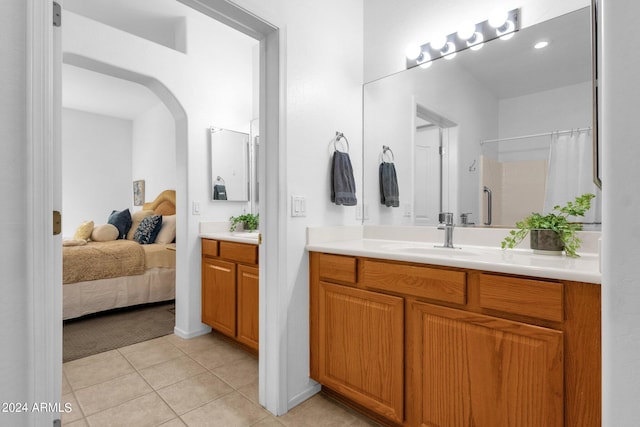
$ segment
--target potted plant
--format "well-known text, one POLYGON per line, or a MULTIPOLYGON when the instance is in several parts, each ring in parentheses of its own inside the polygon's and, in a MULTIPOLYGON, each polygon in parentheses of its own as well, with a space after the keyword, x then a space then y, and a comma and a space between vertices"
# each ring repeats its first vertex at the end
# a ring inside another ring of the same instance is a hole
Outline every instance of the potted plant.
POLYGON ((257 214, 246 213, 239 216, 231 216, 229 219, 231 223, 230 228, 231 232, 235 231, 238 225, 241 224, 243 225, 242 229, 246 231, 254 231, 258 229, 259 223, 259 215, 257 214))
POLYGON ((583 228, 581 224, 569 222, 567 216, 583 216, 591 208, 591 200, 596 196, 592 194, 585 194, 577 197, 574 202, 569 202, 563 207, 558 205, 554 207, 552 212, 546 215, 533 213, 522 220, 516 223, 516 229, 510 231, 509 236, 505 237, 501 244, 502 248, 514 248, 531 232, 531 248, 535 251, 548 251, 553 254, 561 254, 563 250, 570 257, 578 257, 576 250, 580 247, 581 241, 575 233, 583 228))

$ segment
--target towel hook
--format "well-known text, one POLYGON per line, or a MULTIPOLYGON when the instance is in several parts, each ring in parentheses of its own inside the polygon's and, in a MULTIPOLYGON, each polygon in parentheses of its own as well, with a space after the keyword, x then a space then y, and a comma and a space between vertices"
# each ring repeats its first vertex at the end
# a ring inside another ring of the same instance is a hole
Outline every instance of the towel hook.
POLYGON ((386 152, 390 152, 391 156, 391 158, 390 162, 394 162, 395 158, 394 154, 390 147, 385 145, 382 146, 382 151, 379 158, 380 162, 387 162, 389 161, 385 160, 385 155, 388 153, 386 152))
POLYGON ((346 151, 344 152, 348 153, 350 149, 348 140, 345 135, 341 132, 336 131, 336 135, 334 140, 333 143, 334 149, 335 151, 339 151, 337 148, 336 143, 340 141, 343 138, 346 144, 346 151))

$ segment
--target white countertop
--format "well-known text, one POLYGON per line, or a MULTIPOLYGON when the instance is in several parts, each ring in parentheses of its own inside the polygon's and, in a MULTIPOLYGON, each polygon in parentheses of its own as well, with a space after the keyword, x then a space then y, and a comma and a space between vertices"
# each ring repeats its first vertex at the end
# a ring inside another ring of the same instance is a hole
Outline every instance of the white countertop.
POLYGON ((259 242, 259 233, 257 232, 236 231, 232 232, 229 231, 230 222, 200 222, 200 231, 199 235, 201 238, 210 239, 230 241, 234 242, 252 244, 257 245, 259 242))
POLYGON ((214 233, 201 233, 200 236, 201 238, 210 239, 230 241, 234 242, 251 244, 258 245, 258 233, 238 232, 216 232, 214 233))
MULTIPOLYGON (((306 249, 310 251, 430 264, 528 276, 600 284, 601 280, 598 253, 585 253, 577 258, 534 254, 531 249, 513 249, 503 250, 498 246, 484 246, 457 244, 454 235, 454 244, 462 249, 434 248, 443 244, 435 240, 419 241, 372 238, 367 238, 367 235, 380 235, 377 231, 373 233, 364 231, 360 238, 354 226, 334 240, 328 240, 326 230, 320 233, 315 230, 309 230, 306 249), (314 235, 323 235, 323 238, 315 239, 314 235)), ((338 227, 328 228, 329 234, 338 227)), ((506 234, 503 229, 500 234, 506 234)))

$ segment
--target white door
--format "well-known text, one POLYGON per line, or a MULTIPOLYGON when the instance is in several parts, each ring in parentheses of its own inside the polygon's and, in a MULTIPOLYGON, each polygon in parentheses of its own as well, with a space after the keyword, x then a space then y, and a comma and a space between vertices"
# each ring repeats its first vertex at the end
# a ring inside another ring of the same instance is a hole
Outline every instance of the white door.
POLYGON ((414 212, 416 225, 434 225, 438 224, 438 215, 441 210, 441 179, 442 173, 441 150, 441 135, 442 129, 434 124, 428 127, 420 127, 416 130, 415 141, 414 168, 414 198, 414 212))

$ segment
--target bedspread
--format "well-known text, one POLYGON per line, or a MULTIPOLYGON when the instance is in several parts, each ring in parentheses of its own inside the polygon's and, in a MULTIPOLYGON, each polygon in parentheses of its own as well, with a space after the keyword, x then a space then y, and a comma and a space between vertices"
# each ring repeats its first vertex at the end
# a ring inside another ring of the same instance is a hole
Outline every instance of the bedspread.
POLYGON ((77 246, 63 247, 63 284, 100 279, 143 274, 145 270, 145 252, 141 245, 135 241, 123 240, 117 240, 106 242, 90 242, 84 246, 77 246))

